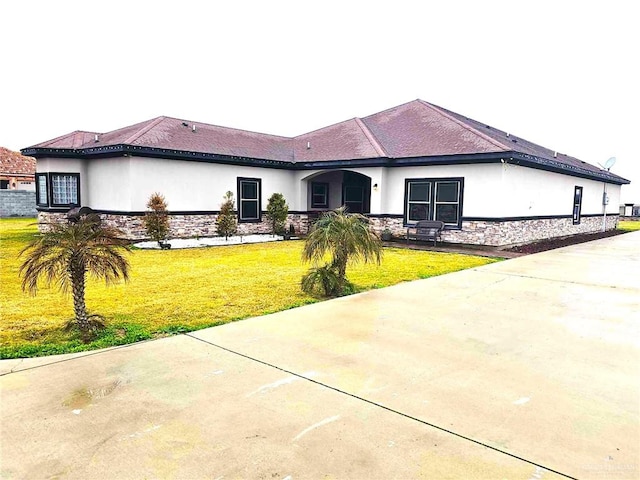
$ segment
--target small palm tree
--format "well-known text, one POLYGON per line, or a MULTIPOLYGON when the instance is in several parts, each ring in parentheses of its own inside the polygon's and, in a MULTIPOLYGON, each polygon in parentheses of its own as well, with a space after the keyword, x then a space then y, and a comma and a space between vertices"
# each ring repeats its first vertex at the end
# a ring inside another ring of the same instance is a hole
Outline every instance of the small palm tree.
POLYGON ((22 279, 22 290, 33 295, 37 293, 39 280, 43 280, 47 286, 56 285, 64 294, 72 290, 75 316, 74 323, 80 331, 85 342, 89 341, 92 332, 104 326, 100 315, 88 315, 85 303, 85 286, 87 273, 92 277, 104 279, 107 284, 115 283, 120 279, 128 280, 129 263, 120 250, 129 250, 128 242, 121 238, 122 233, 117 229, 102 225, 97 215, 83 215, 75 222, 47 224, 47 231, 31 242, 19 254, 26 257, 19 269, 22 279))
MULTIPOLYGON (((307 237, 302 256, 304 261, 312 261, 317 265, 328 254, 332 255, 331 262, 320 277, 324 278, 324 283, 329 285, 327 274, 332 270, 337 277, 337 283, 332 294, 342 294, 348 284, 346 277, 346 270, 348 263, 362 261, 366 263, 375 261, 379 265, 382 257, 382 245, 378 236, 370 229, 368 220, 362 215, 354 213, 348 213, 344 206, 333 211, 327 212, 316 222, 311 233, 307 237)), ((307 274, 316 276, 316 269, 307 274)), ((309 281, 305 282, 303 277, 303 285, 309 285, 309 281)))

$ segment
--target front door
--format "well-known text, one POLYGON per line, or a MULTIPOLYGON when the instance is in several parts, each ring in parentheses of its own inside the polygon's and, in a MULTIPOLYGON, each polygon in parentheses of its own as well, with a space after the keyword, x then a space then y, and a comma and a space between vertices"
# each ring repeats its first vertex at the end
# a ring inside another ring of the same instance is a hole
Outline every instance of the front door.
POLYGON ((353 213, 364 213, 364 187, 357 185, 343 185, 343 203, 347 208, 348 212, 353 213))

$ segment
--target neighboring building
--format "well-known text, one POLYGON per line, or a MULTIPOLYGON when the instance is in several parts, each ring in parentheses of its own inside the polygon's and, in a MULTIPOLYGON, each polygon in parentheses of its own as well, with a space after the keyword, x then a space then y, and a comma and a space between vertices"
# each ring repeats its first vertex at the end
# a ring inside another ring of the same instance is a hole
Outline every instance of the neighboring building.
POLYGON ((620 217, 621 216, 631 216, 632 214, 633 209, 633 205, 632 203, 630 203, 625 204, 621 204, 619 210, 620 217))
POLYGON ((36 162, 35 158, 24 156, 18 152, 15 152, 0 146, 0 217, 35 217, 37 214, 36 208, 35 187, 35 182, 34 178, 36 167, 36 162))
POLYGON ((12 151, 4 147, 0 147, 0 190, 20 190, 35 191, 35 180, 36 162, 35 158, 22 155, 21 153, 12 151))
POLYGON ((24 149, 23 153, 37 158, 37 199, 40 220, 62 217, 69 208, 79 205, 91 207, 126 232, 131 239, 145 237, 141 220, 149 195, 158 191, 166 197, 171 213, 172 236, 215 235, 215 220, 225 191, 232 190, 237 201, 240 233, 268 232, 264 211, 268 197, 275 192, 283 193, 290 207, 289 221, 303 234, 320 212, 346 204, 350 211, 366 214, 378 232, 387 227, 396 235, 403 235, 406 226, 422 219, 440 219, 447 225, 442 240, 455 243, 507 245, 560 236, 601 230, 606 207, 606 229, 616 228, 621 185, 630 181, 577 159, 559 153, 419 99, 364 118, 356 118, 292 138, 263 134, 165 117, 161 117, 103 134, 79 131, 24 149))

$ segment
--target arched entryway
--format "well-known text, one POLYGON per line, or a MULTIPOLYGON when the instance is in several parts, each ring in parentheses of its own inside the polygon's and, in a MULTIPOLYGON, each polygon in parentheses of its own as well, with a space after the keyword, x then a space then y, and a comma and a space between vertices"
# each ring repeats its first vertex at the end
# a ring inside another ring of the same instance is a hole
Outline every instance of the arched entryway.
POLYGON ((355 172, 346 170, 333 170, 326 172, 321 172, 310 176, 304 179, 307 184, 307 211, 323 211, 335 209, 345 205, 350 213, 370 213, 371 203, 371 177, 355 172))

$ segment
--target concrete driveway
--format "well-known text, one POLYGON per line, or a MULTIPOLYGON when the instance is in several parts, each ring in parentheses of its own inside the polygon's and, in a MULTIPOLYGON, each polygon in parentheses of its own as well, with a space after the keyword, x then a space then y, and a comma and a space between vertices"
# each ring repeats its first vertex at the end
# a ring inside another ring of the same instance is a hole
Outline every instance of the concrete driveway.
POLYGON ((413 282, 184 335, 84 355, 1 361, 1 478, 253 478, 276 479, 325 478, 639 478, 640 435, 640 231, 421 281, 413 282))

